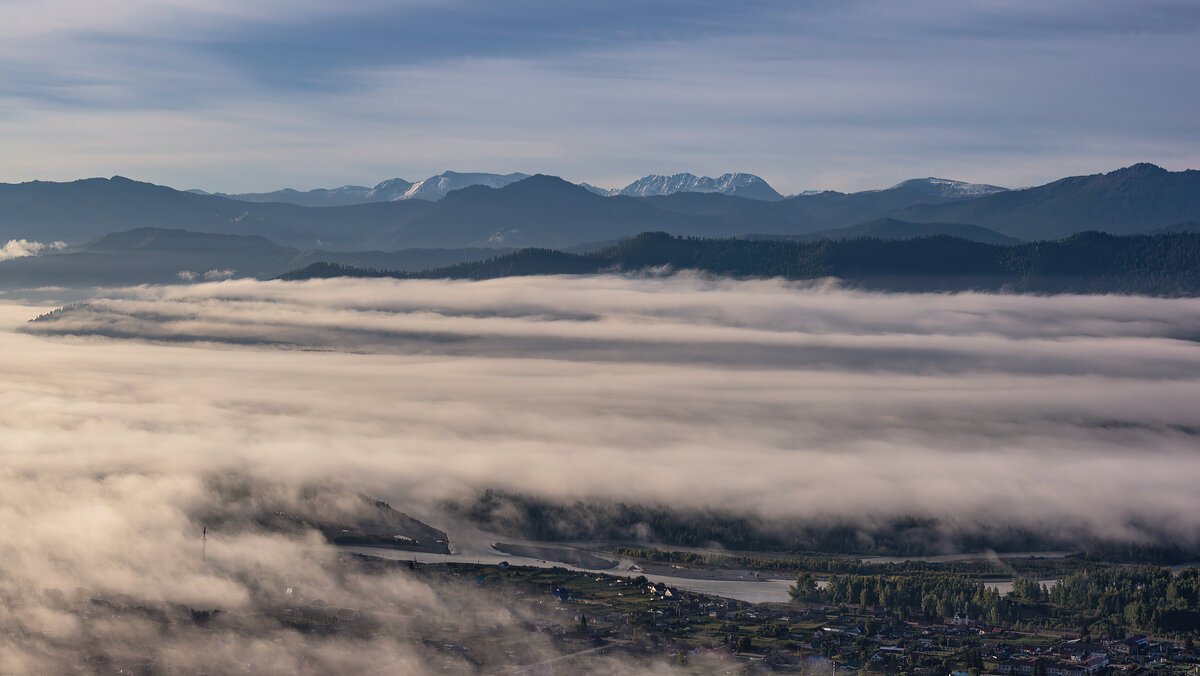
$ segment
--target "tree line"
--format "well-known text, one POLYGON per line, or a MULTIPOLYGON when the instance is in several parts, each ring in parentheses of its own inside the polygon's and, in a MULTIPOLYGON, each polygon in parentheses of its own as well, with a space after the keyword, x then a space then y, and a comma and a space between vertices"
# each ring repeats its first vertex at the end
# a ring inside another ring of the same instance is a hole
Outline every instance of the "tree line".
POLYGON ((872 575, 847 574, 831 577, 822 588, 811 573, 802 571, 789 591, 794 599, 866 606, 886 606, 904 617, 921 617, 933 621, 958 615, 997 626, 1014 625, 1101 633, 1116 637, 1134 631, 1153 633, 1200 634, 1200 569, 1191 566, 1176 573, 1162 566, 1112 566, 1085 569, 1069 574, 1050 586, 1025 577, 1014 578, 1012 591, 1005 595, 969 576, 956 574, 872 575))
POLYGON ((1008 245, 989 244, 943 235, 906 240, 860 239, 802 241, 771 239, 675 237, 665 233, 645 233, 591 254, 574 254, 548 249, 527 249, 489 259, 414 273, 381 271, 320 263, 283 275, 283 280, 338 276, 480 279, 519 275, 594 274, 605 271, 634 272, 652 268, 686 269, 733 277, 779 277, 795 280, 836 277, 859 287, 898 291, 950 291, 973 290, 1048 293, 1132 293, 1167 296, 1194 296, 1200 293, 1200 233, 1190 232, 1121 236, 1086 231, 1065 239, 1008 245))

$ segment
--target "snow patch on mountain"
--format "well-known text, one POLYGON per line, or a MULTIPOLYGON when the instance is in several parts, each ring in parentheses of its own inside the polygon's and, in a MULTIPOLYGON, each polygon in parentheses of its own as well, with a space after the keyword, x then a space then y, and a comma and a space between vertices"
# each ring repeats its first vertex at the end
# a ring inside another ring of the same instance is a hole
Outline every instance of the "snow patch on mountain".
POLYGON ((597 194, 603 196, 613 196, 619 193, 619 190, 602 188, 584 182, 577 185, 597 194))
POLYGON ((906 180, 891 189, 902 188, 908 188, 915 189, 935 197, 944 198, 962 198, 977 197, 1007 191, 1007 188, 985 184, 974 184, 955 180, 931 177, 906 180))
POLYGON ((402 195, 390 199, 423 199, 435 201, 439 200, 451 191, 477 185, 482 185, 494 188, 500 188, 510 184, 531 177, 527 174, 513 173, 503 175, 483 173, 461 173, 448 171, 441 174, 423 180, 411 185, 402 195))
MULTIPOLYGON (((659 196, 682 192, 718 193, 762 200, 779 200, 783 197, 761 178, 752 174, 744 173, 726 173, 719 177, 699 177, 690 173, 680 173, 668 176, 653 174, 644 177, 619 190, 610 191, 608 195, 619 195, 637 197, 659 196)), ((599 192, 595 187, 585 185, 588 189, 599 192)))
POLYGON ((373 188, 363 193, 362 200, 366 202, 391 201, 400 198, 414 185, 412 182, 399 178, 393 178, 379 183, 373 188))

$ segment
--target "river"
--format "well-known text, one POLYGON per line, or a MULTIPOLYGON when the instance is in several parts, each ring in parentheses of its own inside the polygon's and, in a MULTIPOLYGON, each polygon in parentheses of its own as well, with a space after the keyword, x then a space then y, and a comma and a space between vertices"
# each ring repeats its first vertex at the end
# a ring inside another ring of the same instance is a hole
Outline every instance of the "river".
MULTIPOLYGON (((787 590, 792 580, 764 577, 749 577, 745 579, 727 580, 696 579, 646 572, 626 560, 620 561, 617 567, 601 571, 580 568, 557 562, 500 553, 488 547, 467 547, 449 554, 422 553, 383 548, 348 546, 338 548, 343 551, 402 561, 414 561, 422 563, 468 563, 496 565, 503 561, 513 565, 550 568, 557 567, 580 572, 594 574, 600 573, 625 577, 645 576, 648 580, 688 591, 753 603, 772 602, 785 602, 790 600, 787 590)), ((535 543, 550 547, 565 547, 560 543, 535 543)))

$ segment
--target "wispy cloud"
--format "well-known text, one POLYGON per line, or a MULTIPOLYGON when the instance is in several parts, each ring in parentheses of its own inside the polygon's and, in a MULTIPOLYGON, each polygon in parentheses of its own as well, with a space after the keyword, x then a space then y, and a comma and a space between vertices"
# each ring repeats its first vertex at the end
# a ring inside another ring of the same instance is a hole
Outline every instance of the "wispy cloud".
POLYGON ((6 4, 6 40, 0 51, 8 67, 0 92, 0 124, 11 129, 22 173, 2 176, 8 180, 120 173, 164 183, 229 191, 366 183, 397 175, 415 179, 447 169, 542 171, 613 186, 650 171, 757 171, 786 192, 815 187, 849 189, 880 187, 914 176, 931 174, 1021 186, 1148 160, 1176 169, 1198 165, 1194 152, 1196 92, 1176 84, 1196 79, 1195 43, 1200 17, 1192 4, 1161 1, 1131 9, 1126 3, 932 3, 899 7, 880 2, 742 3, 608 3, 602 10, 552 3, 385 3, 254 5, 178 2, 137 5, 67 2, 6 4))

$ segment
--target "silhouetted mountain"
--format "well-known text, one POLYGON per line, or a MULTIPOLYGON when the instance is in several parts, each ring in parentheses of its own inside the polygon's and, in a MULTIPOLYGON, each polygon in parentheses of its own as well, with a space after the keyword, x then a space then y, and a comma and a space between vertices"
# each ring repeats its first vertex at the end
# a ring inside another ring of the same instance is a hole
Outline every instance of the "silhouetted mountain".
POLYGON ((927 177, 928 178, 910 179, 893 187, 898 188, 910 188, 918 190, 934 197, 958 199, 976 197, 1008 190, 1007 188, 984 184, 973 184, 955 180, 927 177))
POLYGON ((895 217, 910 221, 970 223, 995 230, 1003 234, 1027 240, 1065 237, 1077 232, 1093 230, 1119 234, 1143 233, 1178 223, 1200 220, 1200 171, 1193 170, 1170 172, 1154 165, 1144 163, 1103 174, 1065 178, 1043 186, 998 193, 974 199, 946 204, 913 206, 898 213, 895 217))
MULTIPOLYGON (((716 193, 758 200, 775 201, 783 197, 761 178, 752 174, 744 173, 728 173, 716 178, 696 176, 690 173, 680 173, 668 176, 653 174, 637 180, 619 190, 607 191, 608 196, 620 195, 634 197, 662 196, 678 193, 716 193)), ((601 191, 593 186, 584 185, 587 189, 597 192, 601 191)))
POLYGON ((704 228, 705 221, 657 210, 629 197, 606 198, 556 177, 539 175, 497 189, 474 186, 450 193, 424 215, 379 233, 368 240, 370 246, 386 249, 401 246, 540 246, 559 247, 577 243, 629 236, 650 228, 664 228, 687 232, 704 228))
POLYGON ((971 224, 1017 238, 1058 237, 1089 229, 1122 233, 1149 232, 1182 223, 1200 221, 1200 171, 1168 172, 1151 165, 1139 165, 1107 174, 1066 179, 1036 188, 1002 192, 969 199, 930 193, 939 183, 912 180, 891 189, 848 194, 829 191, 770 202, 715 193, 681 193, 649 197, 604 197, 555 177, 539 175, 494 188, 477 185, 450 192, 438 202, 408 199, 335 207, 308 207, 279 203, 255 203, 180 191, 117 177, 60 183, 0 184, 0 238, 79 244, 104 233, 142 227, 181 228, 197 232, 257 235, 300 250, 495 247, 563 247, 627 237, 650 229, 692 236, 801 235, 854 226, 883 218, 922 223, 971 224))
POLYGON ((943 201, 951 198, 935 197, 913 187, 897 187, 892 189, 849 193, 830 191, 795 196, 772 202, 753 200, 714 193, 676 193, 672 195, 640 198, 644 204, 665 211, 710 219, 704 225, 704 230, 676 231, 676 234, 711 234, 728 235, 761 234, 795 235, 846 227, 887 216, 901 209, 918 204, 943 201))
MULTIPOLYGON (((504 175, 484 173, 463 173, 449 171, 414 183, 398 178, 383 181, 372 188, 361 186, 346 186, 330 189, 318 189, 302 192, 291 189, 286 189, 265 193, 213 194, 221 197, 257 203, 276 202, 312 207, 347 206, 377 202, 416 199, 437 201, 451 191, 475 185, 486 185, 490 187, 500 187, 528 177, 528 174, 514 173, 504 175)), ((195 194, 210 195, 203 191, 191 190, 195 194)))
POLYGON ((412 185, 399 199, 424 199, 432 201, 440 200, 450 192, 474 186, 486 186, 492 188, 500 188, 515 182, 529 178, 529 174, 517 173, 512 173, 504 175, 483 173, 463 173, 449 171, 423 180, 412 185))
MULTIPOLYGON (((266 193, 242 193, 238 194, 212 193, 196 190, 187 191, 198 194, 219 196, 242 201, 261 203, 266 202, 276 202, 313 207, 344 206, 375 201, 386 201, 386 199, 373 200, 368 197, 376 190, 363 186, 343 186, 338 188, 328 189, 318 189, 302 192, 291 189, 284 189, 266 193)), ((399 178, 388 182, 394 184, 398 182, 404 186, 402 192, 412 184, 399 178)))
POLYGON ((168 187, 133 181, 119 176, 108 179, 95 178, 63 183, 37 181, 18 184, 0 184, 0 238, 46 241, 62 240, 77 244, 109 232, 145 227, 181 228, 197 232, 260 235, 279 243, 304 249, 325 247, 349 249, 359 248, 368 235, 419 215, 433 205, 423 200, 377 203, 343 207, 311 208, 279 203, 256 204, 215 196, 178 191, 168 187))
MULTIPOLYGON (((1059 240, 1001 246, 939 235, 909 240, 848 239, 805 242, 779 240, 678 238, 662 233, 646 233, 604 250, 586 255, 531 249, 487 260, 417 273, 394 273, 395 277, 484 279, 501 276, 556 274, 594 274, 603 271, 636 271, 667 268, 697 270, 713 274, 740 277, 782 277, 790 279, 839 278, 850 284, 866 288, 907 291, 1001 290, 1046 293, 1129 293, 1194 296, 1200 293, 1200 233, 1124 236, 1090 232, 1059 240)), ((299 279, 336 274, 351 276, 378 276, 385 273, 321 267, 284 274, 283 279, 299 279)))
POLYGON ((51 253, 0 261, 0 288, 119 286, 149 283, 177 283, 236 277, 272 278, 286 271, 321 261, 359 267, 416 271, 487 259, 513 250, 481 249, 410 249, 388 252, 373 251, 337 252, 314 250, 302 251, 276 244, 262 237, 193 232, 155 228, 140 228, 101 236, 83 245, 51 253))
POLYGON ((188 253, 217 252, 224 254, 241 253, 280 255, 295 253, 294 249, 278 245, 262 237, 224 234, 199 233, 176 229, 150 228, 139 228, 130 230, 105 234, 78 247, 66 250, 65 254, 81 252, 90 253, 130 252, 135 251, 165 253, 184 252, 188 253))
POLYGON ((578 185, 600 196, 611 196, 617 192, 616 190, 597 187, 586 182, 580 182, 578 185))
POLYGON ((760 238, 778 238, 811 241, 826 239, 871 238, 886 240, 913 239, 941 235, 979 242, 1005 245, 1018 244, 1020 240, 1006 236, 991 230, 967 224, 931 223, 913 223, 890 218, 883 218, 849 227, 820 231, 801 235, 773 236, 769 235, 753 236, 760 238))
MULTIPOLYGON (((788 198, 776 203, 779 212, 780 225, 770 231, 783 234, 812 232, 849 226, 888 216, 900 210, 914 205, 945 201, 952 198, 931 196, 923 190, 903 185, 883 190, 846 193, 827 191, 812 195, 800 195, 788 198)), ((970 222, 966 221, 942 221, 947 222, 970 222)))

